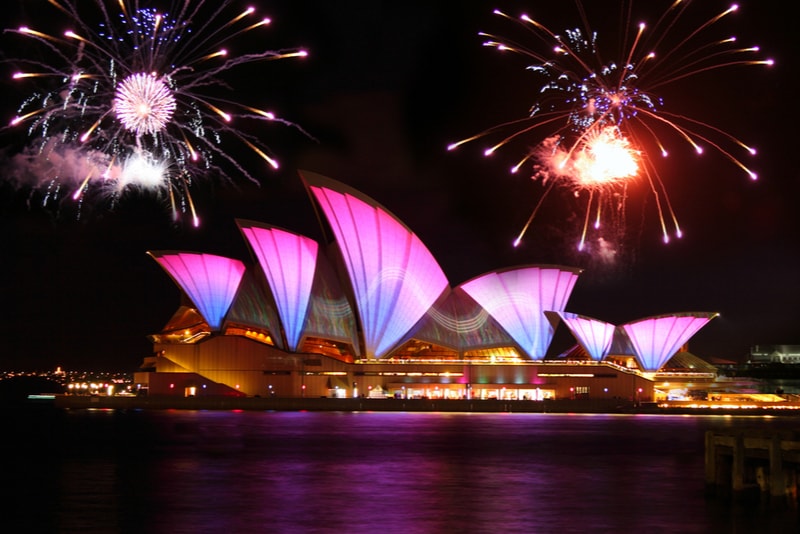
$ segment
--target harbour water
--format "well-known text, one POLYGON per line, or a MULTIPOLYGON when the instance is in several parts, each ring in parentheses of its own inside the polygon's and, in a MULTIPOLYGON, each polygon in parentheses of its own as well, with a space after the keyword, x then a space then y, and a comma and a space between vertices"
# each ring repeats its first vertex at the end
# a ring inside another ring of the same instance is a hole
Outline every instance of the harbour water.
POLYGON ((4 532, 290 533, 389 533, 494 532, 547 533, 594 532, 707 533, 798 532, 798 509, 761 499, 742 501, 706 494, 704 484, 704 431, 727 428, 785 429, 797 427, 796 417, 471 413, 68 410, 43 409, 3 412, 2 501, 4 532))

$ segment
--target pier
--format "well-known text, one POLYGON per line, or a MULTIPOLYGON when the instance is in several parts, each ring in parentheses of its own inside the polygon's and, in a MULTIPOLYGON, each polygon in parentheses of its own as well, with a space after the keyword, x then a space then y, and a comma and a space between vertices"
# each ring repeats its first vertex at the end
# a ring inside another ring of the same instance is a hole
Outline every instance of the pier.
POLYGON ((800 432, 792 431, 777 432, 735 429, 725 431, 707 431, 705 437, 705 477, 707 489, 713 494, 730 494, 735 498, 742 497, 756 493, 781 501, 797 503, 797 473, 800 466, 800 432))

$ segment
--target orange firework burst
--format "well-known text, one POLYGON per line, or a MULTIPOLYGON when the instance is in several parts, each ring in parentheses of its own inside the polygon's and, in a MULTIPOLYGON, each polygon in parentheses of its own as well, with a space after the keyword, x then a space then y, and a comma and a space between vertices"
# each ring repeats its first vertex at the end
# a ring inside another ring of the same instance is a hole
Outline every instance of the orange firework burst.
MULTIPOLYGON (((588 191, 588 201, 581 238, 578 248, 582 251, 584 247, 591 209, 596 197, 626 187, 629 181, 635 178, 639 172, 639 153, 631 147, 629 140, 622 135, 617 127, 607 126, 601 129, 591 128, 584 132, 579 142, 566 149, 558 142, 560 138, 554 137, 548 138, 539 145, 536 158, 540 163, 534 176, 552 184, 562 184, 573 189, 577 195, 582 191, 588 191)), ((518 245, 542 203, 542 197, 513 244, 518 245)), ((599 228, 601 208, 597 201, 595 228, 599 228)))
POLYGON ((674 0, 651 28, 642 22, 631 26, 634 0, 622 0, 623 25, 619 32, 622 40, 619 56, 612 60, 603 59, 595 32, 591 30, 581 0, 575 0, 585 29, 569 29, 558 35, 526 14, 515 19, 499 11, 494 14, 517 23, 545 46, 545 52, 539 52, 511 40, 484 33, 486 46, 523 55, 534 62, 527 68, 542 79, 538 99, 524 118, 506 122, 450 145, 448 151, 468 142, 497 135, 499 139, 483 152, 487 156, 516 141, 525 140, 538 132, 545 132, 511 169, 515 173, 527 163, 533 163, 533 179, 539 179, 547 186, 514 244, 518 245, 548 193, 557 185, 573 189, 577 196, 588 196, 586 215, 579 247, 583 249, 591 210, 597 211, 595 226, 599 227, 602 194, 616 193, 635 176, 639 176, 654 195, 664 242, 669 242, 671 234, 681 238, 682 231, 652 156, 657 153, 666 158, 669 139, 676 138, 686 143, 699 155, 705 146, 710 146, 754 180, 758 176, 743 162, 743 158, 754 155, 756 150, 721 129, 671 110, 657 93, 665 85, 716 69, 748 65, 772 65, 772 60, 757 58, 758 46, 740 47, 734 37, 717 38, 709 34, 727 17, 739 9, 733 5, 700 24, 681 24, 691 0, 674 0))

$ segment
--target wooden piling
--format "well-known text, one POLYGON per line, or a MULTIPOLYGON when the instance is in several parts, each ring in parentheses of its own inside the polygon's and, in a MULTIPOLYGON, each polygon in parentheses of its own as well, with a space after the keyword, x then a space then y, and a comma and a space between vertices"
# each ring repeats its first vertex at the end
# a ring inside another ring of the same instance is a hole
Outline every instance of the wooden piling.
POLYGON ((786 492, 786 479, 783 466, 782 447, 781 436, 775 433, 770 441, 769 446, 769 463, 770 467, 769 484, 770 496, 784 496, 786 492))
POLYGON ((774 498, 796 501, 797 491, 797 472, 800 467, 800 432, 770 432, 751 430, 730 430, 728 431, 707 431, 705 437, 705 478, 707 489, 713 492, 731 492, 734 497, 743 496, 746 492, 758 488, 762 493, 774 498))

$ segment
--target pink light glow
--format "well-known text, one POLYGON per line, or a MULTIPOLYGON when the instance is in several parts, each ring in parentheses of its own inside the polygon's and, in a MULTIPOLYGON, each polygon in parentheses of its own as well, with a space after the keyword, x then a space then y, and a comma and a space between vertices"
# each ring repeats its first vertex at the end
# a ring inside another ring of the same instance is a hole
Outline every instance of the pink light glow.
POLYGON ((489 312, 532 359, 543 359, 552 340, 554 329, 545 316, 544 311, 563 311, 581 270, 543 266, 532 266, 488 273, 464 283, 460 287, 489 312))
POLYGON ((267 278, 283 324, 289 350, 296 351, 301 337, 305 317, 307 313, 317 262, 318 245, 315 241, 300 235, 254 223, 240 221, 239 226, 257 258, 267 278))
POLYGON ((419 238, 387 211, 371 199, 337 182, 313 173, 303 172, 303 176, 322 209, 335 235, 352 284, 365 342, 366 356, 379 358, 388 353, 433 304, 448 286, 447 279, 435 259, 419 238))
POLYGON ((189 297, 212 330, 218 330, 235 296, 245 270, 244 264, 238 260, 207 254, 172 252, 148 252, 152 257, 161 265, 189 297))
POLYGON ((632 323, 626 324, 620 327, 625 331, 635 350, 641 367, 645 372, 656 372, 701 328, 718 314, 712 313, 685 313, 647 318, 632 323))
POLYGON ((589 317, 566 312, 555 312, 558 317, 562 320, 579 343, 587 352, 594 361, 601 361, 607 355, 612 343, 613 338, 616 327, 612 324, 595 319, 589 317))

